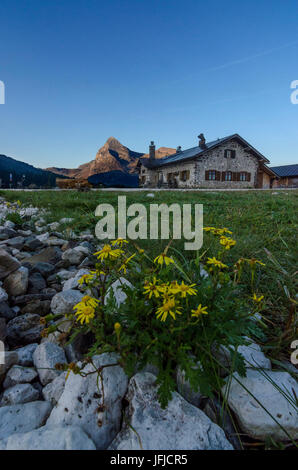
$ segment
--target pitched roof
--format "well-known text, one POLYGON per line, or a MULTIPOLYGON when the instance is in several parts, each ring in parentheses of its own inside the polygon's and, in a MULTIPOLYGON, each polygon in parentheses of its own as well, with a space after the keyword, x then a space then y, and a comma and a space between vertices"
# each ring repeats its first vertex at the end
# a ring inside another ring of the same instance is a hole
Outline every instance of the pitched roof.
POLYGON ((144 159, 140 159, 142 164, 147 167, 156 168, 170 164, 186 160, 190 160, 195 157, 199 157, 209 150, 216 147, 221 144, 230 140, 235 139, 239 141, 244 144, 246 148, 257 156, 261 160, 265 162, 269 163, 269 160, 265 157, 253 147, 238 134, 234 134, 229 136, 209 142, 206 142, 206 146, 202 150, 202 148, 198 146, 182 151, 181 151, 158 160, 150 161, 148 158, 144 159))
POLYGON ((298 164, 293 164, 291 165, 287 165, 272 167, 269 168, 274 171, 279 177, 298 176, 298 164))

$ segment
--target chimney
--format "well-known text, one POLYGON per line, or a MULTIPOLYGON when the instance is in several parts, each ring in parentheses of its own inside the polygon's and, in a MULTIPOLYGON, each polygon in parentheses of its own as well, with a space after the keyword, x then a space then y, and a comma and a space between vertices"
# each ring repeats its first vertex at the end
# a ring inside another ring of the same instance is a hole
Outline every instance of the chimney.
POLYGON ((155 146, 154 141, 151 141, 149 148, 149 159, 152 160, 150 161, 155 160, 155 146))
POLYGON ((176 150, 176 153, 180 153, 182 149, 181 150, 181 146, 178 146, 176 150))
POLYGON ((202 133, 198 136, 199 140, 199 146, 201 149, 205 149, 206 147, 206 141, 203 133, 202 133))

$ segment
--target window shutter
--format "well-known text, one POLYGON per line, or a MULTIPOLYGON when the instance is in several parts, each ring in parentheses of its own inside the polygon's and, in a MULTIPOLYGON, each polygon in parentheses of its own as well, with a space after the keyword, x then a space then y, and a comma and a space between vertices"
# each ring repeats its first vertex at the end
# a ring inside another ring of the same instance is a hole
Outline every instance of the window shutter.
POLYGON ((225 181, 225 178, 226 172, 222 172, 222 176, 221 180, 224 181, 225 181))
POLYGON ((209 178, 209 172, 207 169, 205 172, 205 180, 208 180, 209 178))
POLYGON ((230 151, 232 152, 231 157, 232 158, 234 159, 236 155, 236 151, 234 150, 230 151))
POLYGON ((228 149, 224 150, 224 157, 227 158, 227 150, 228 149))
POLYGON ((216 171, 216 180, 219 181, 220 181, 221 173, 220 171, 216 171))
POLYGON ((232 181, 237 181, 237 174, 238 173, 234 172, 232 174, 232 181))
POLYGON ((246 175, 248 183, 250 180, 251 182, 251 173, 247 172, 246 175))
POLYGON ((236 174, 237 176, 236 180, 239 181, 240 181, 240 172, 237 172, 236 174))

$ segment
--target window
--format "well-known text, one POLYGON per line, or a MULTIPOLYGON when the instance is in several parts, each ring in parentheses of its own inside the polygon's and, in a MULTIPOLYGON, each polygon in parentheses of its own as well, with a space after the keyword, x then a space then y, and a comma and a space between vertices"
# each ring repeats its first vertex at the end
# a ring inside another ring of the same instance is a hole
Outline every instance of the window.
POLYGON ((228 171, 229 172, 225 172, 225 181, 232 181, 232 172, 228 171))
POLYGON ((249 181, 247 182, 251 181, 251 174, 247 172, 240 172, 239 176, 239 180, 242 181, 249 181))
POLYGON ((183 170, 185 171, 181 171, 180 174, 180 180, 183 181, 187 181, 189 179, 190 175, 190 170, 183 170))
POLYGON ((227 158, 235 158, 236 154, 236 151, 231 149, 226 149, 224 152, 224 157, 227 158))
POLYGON ((208 175, 208 179, 211 180, 216 180, 216 171, 214 170, 209 170, 208 175))

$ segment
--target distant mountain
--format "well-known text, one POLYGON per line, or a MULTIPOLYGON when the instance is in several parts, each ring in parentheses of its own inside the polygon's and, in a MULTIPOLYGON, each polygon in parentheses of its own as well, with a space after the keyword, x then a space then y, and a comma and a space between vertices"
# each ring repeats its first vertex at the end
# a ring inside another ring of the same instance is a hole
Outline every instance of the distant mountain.
POLYGON ((23 185, 26 186, 33 184, 37 185, 39 187, 44 186, 48 186, 52 187, 56 186, 56 177, 60 177, 60 176, 49 171, 44 170, 36 168, 33 166, 20 161, 14 159, 5 155, 0 155, 0 178, 2 181, 2 187, 9 187, 10 181, 10 174, 12 174, 12 186, 17 188, 17 183, 23 181, 23 185))
MULTIPOLYGON (((138 162, 141 157, 148 157, 148 154, 145 154, 131 150, 127 147, 123 145, 114 137, 110 137, 102 147, 98 151, 94 160, 84 164, 75 169, 59 168, 55 167, 47 168, 47 170, 65 176, 76 178, 87 178, 92 175, 114 171, 120 171, 128 174, 136 172, 136 167, 138 162)), ((156 151, 156 158, 162 158, 167 155, 175 153, 175 149, 162 147, 156 151)))

